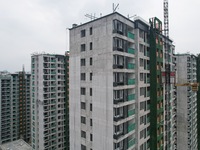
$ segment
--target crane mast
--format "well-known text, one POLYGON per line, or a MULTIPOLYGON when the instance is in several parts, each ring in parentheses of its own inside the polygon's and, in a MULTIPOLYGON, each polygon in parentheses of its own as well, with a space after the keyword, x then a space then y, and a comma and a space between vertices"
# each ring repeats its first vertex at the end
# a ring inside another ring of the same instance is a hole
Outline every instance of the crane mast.
POLYGON ((169 24, 168 11, 168 0, 164 0, 164 5, 163 3, 164 9, 164 35, 167 37, 169 37, 169 24))
MULTIPOLYGON (((165 87, 166 93, 165 101, 166 111, 167 111, 165 115, 166 119, 166 127, 165 131, 166 133, 165 140, 167 144, 167 145, 171 145, 170 136, 171 133, 170 132, 171 121, 170 120, 170 105, 171 107, 170 100, 170 86, 171 82, 170 79, 171 69, 169 61, 170 56, 169 53, 169 48, 170 48, 168 43, 169 33, 169 27, 168 4, 168 0, 164 0, 163 4, 164 14, 164 44, 166 59, 165 65, 166 81, 165 87)), ((170 149, 167 147, 166 147, 166 150, 170 149)))

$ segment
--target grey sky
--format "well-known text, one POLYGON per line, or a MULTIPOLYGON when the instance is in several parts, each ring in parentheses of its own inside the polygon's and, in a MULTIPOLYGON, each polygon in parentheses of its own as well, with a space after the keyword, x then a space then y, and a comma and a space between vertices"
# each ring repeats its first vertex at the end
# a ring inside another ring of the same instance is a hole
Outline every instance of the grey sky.
MULTIPOLYGON (((76 24, 84 23, 91 20, 83 16, 86 14, 95 14, 98 18, 101 12, 103 16, 112 12, 112 3, 119 4, 118 12, 125 16, 132 16, 136 14, 148 21, 149 18, 156 16, 162 20, 163 20, 163 0, 0 0, 0 48, 1 52, 0 57, 0 70, 7 70, 11 72, 17 71, 21 69, 23 64, 24 64, 27 71, 30 71, 30 61, 31 53, 36 52, 43 52, 49 53, 64 54, 65 51, 69 49, 68 36, 68 32, 65 28, 70 28, 73 23, 78 23, 76 24)), ((176 47, 176 52, 178 53, 190 52, 195 54, 199 53, 200 47, 198 43, 200 38, 199 39, 200 32, 199 28, 200 20, 199 12, 200 2, 199 0, 169 0, 169 11, 170 37, 174 40, 176 47)))

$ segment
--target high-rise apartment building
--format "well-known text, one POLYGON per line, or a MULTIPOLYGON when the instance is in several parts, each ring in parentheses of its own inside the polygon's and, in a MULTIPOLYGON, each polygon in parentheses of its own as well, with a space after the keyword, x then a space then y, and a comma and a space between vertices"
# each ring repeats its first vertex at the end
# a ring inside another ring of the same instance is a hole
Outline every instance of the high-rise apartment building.
MULTIPOLYGON (((191 90, 193 89, 189 86, 178 86, 177 89, 177 149, 186 149, 191 150, 198 149, 197 146, 197 93, 191 90)), ((176 57, 177 78, 177 84, 192 83, 196 83, 197 81, 197 73, 196 56, 189 54, 177 54, 176 57)))
POLYGON ((150 72, 151 76, 150 81, 150 87, 151 91, 150 93, 151 97, 150 112, 150 135, 151 143, 150 147, 152 150, 157 149, 176 150, 176 96, 174 84, 175 82, 175 57, 174 53, 175 51, 175 47, 172 40, 162 34, 162 23, 159 19, 155 17, 150 19, 150 25, 151 23, 150 32, 150 72))
POLYGON ((31 127, 30 121, 31 123, 30 112, 30 81, 31 75, 27 73, 26 74, 24 70, 17 73, 12 74, 7 72, 0 72, 0 132, 0 143, 4 143, 14 141, 20 139, 24 139, 26 142, 30 143, 31 137, 31 127))
MULTIPOLYGON (((172 72, 174 69, 174 47, 171 40, 161 35, 161 29, 158 33, 154 27, 150 28, 151 24, 138 17, 132 21, 116 12, 111 14, 81 25, 74 24, 70 31, 70 98, 70 146, 71 150, 82 149, 82 150, 89 149, 101 150, 114 149, 138 149, 142 150, 151 149, 164 149, 168 146, 165 142, 167 135, 171 135, 170 140, 174 141, 173 136, 174 132, 173 128, 170 128, 170 133, 165 133, 165 129, 170 125, 174 127, 173 115, 171 108, 169 111, 170 124, 166 124, 165 117, 165 108, 166 96, 165 82, 161 81, 162 77, 162 73, 165 69, 165 63, 169 65, 172 72), (165 52, 163 42, 165 38, 169 46, 165 52)), ((174 99, 173 85, 171 83, 168 89, 170 105, 174 99)), ((173 149, 174 143, 169 148, 173 149)))
MULTIPOLYGON (((200 96, 200 90, 198 90, 197 93, 197 145, 198 147, 196 148, 200 149, 200 122, 199 124, 200 116, 200 100, 199 102, 200 96)), ((197 71, 197 82, 200 83, 200 54, 198 54, 196 58, 197 58, 197 65, 196 63, 197 67, 197 69, 196 67, 197 71)))
POLYGON ((66 107, 67 102, 66 102, 68 95, 66 91, 68 90, 67 85, 68 78, 67 69, 68 61, 68 56, 61 55, 41 54, 37 54, 32 56, 32 61, 31 63, 32 67, 31 71, 32 79, 31 78, 32 90, 31 110, 32 116, 32 127, 31 131, 32 135, 32 146, 34 150, 49 150, 54 149, 59 150, 63 150, 67 149, 66 134, 68 131, 66 123, 68 119, 67 120, 68 115, 66 111, 66 107))

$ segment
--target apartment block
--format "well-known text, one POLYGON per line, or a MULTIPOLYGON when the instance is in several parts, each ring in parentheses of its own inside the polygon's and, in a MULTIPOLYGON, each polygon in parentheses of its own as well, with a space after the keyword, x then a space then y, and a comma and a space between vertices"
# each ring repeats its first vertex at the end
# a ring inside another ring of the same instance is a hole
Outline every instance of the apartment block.
MULTIPOLYGON (((193 91, 191 87, 189 86, 178 86, 177 89, 177 149, 190 149, 188 150, 198 149, 197 146, 197 92, 193 91)), ((197 65, 196 56, 189 54, 177 54, 176 57, 177 78, 177 84, 190 83, 196 83, 197 81, 197 65)))
POLYGON ((70 32, 70 117, 70 147, 72 150, 79 149, 102 149, 138 149, 143 150, 150 149, 150 144, 151 140, 150 133, 150 122, 151 114, 150 109, 151 107, 150 96, 150 37, 149 30, 150 24, 139 17, 136 18, 132 21, 118 13, 114 13, 84 24, 79 26, 74 25, 70 32))
POLYGON ((69 78, 70 92, 69 100, 70 116, 70 149, 74 150, 79 149, 84 150, 88 149, 119 150, 124 150, 173 149, 176 147, 175 140, 176 131, 175 130, 175 106, 173 105, 176 100, 175 96, 174 79, 175 68, 174 57, 174 48, 173 41, 162 35, 162 22, 157 18, 149 23, 139 17, 134 18, 134 21, 127 18, 116 12, 81 25, 74 24, 70 31, 70 74, 69 78), (168 75, 169 79, 165 78, 162 82, 162 75, 166 72, 166 68, 169 68, 168 75), (168 44, 166 48, 164 42, 168 44))
POLYGON ((151 74, 150 83, 150 89, 151 87, 150 96, 151 101, 150 108, 150 137, 151 142, 150 149, 158 149, 175 150, 176 148, 176 96, 174 84, 175 82, 175 56, 174 54, 175 48, 172 40, 162 34, 162 23, 159 19, 155 17, 150 19, 150 25, 151 23, 150 32, 150 76, 151 74))
POLYGON ((24 140, 28 143, 30 143, 31 139, 30 108, 30 83, 31 75, 23 70, 23 71, 18 72, 16 73, 0 72, 0 132, 0 142, 1 144, 14 141, 19 139, 23 139, 24 140))
POLYGON ((67 104, 68 96, 67 92, 68 88, 68 73, 67 75, 68 67, 68 56, 61 55, 47 54, 36 54, 31 57, 32 61, 31 62, 31 73, 32 77, 31 80, 32 84, 31 88, 32 92, 31 99, 32 129, 31 128, 32 140, 32 148, 35 150, 49 150, 53 149, 62 150, 68 149, 67 140, 66 142, 67 137, 66 133, 69 132, 67 128, 68 113, 66 111, 68 108, 67 104))

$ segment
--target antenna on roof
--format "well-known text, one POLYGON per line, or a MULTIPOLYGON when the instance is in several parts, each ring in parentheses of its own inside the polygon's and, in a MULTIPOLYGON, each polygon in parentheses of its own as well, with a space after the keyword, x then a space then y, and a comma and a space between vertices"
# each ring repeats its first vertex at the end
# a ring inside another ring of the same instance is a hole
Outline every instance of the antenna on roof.
POLYGON ((138 15, 136 14, 132 16, 129 16, 129 13, 127 17, 128 17, 128 19, 134 18, 133 19, 138 15))
POLYGON ((97 19, 97 18, 94 13, 94 16, 92 13, 91 15, 87 14, 86 14, 85 17, 90 18, 92 20, 97 19))
POLYGON ((119 3, 115 6, 114 2, 113 4, 113 12, 116 12, 117 8, 120 9, 118 8, 119 4, 119 3))

